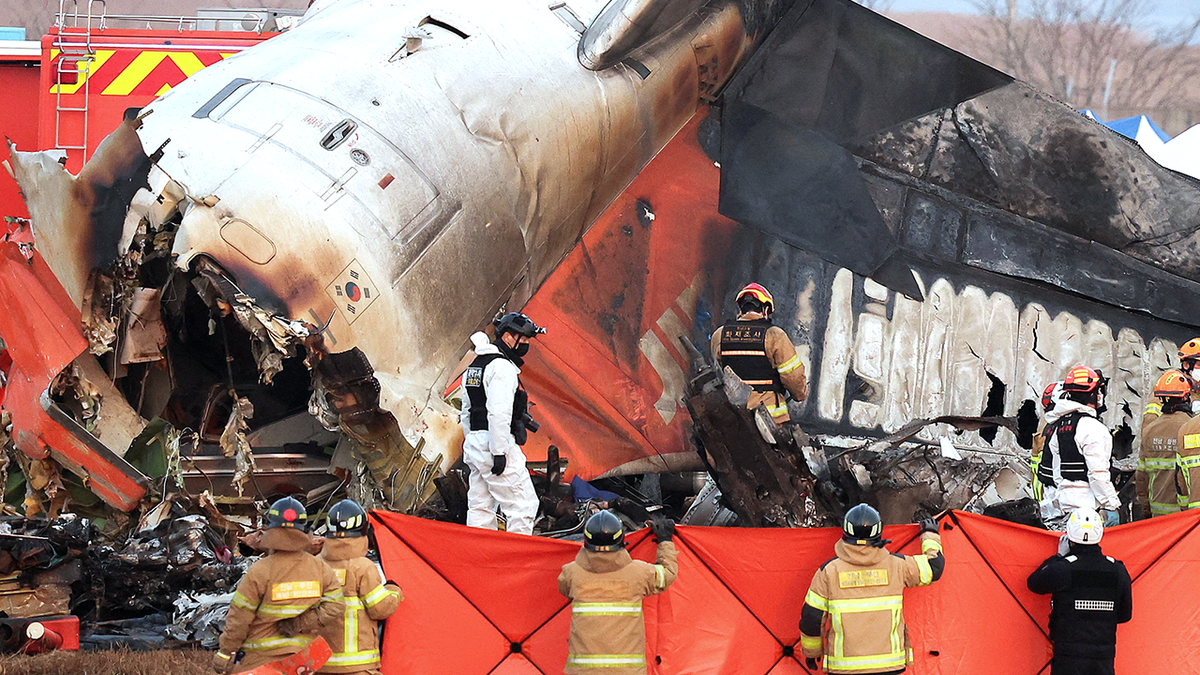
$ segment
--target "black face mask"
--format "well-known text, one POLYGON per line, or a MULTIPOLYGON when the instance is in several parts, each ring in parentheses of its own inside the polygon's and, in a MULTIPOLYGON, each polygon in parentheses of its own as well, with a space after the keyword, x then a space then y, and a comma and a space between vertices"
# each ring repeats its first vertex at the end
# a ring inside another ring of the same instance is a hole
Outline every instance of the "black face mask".
POLYGON ((529 349, 529 343, 519 344, 514 348, 505 343, 503 339, 497 338, 492 342, 503 354, 519 366, 523 363, 522 357, 528 353, 529 349))
POLYGON ((513 349, 513 353, 518 357, 524 357, 528 353, 530 346, 528 342, 519 344, 513 349))

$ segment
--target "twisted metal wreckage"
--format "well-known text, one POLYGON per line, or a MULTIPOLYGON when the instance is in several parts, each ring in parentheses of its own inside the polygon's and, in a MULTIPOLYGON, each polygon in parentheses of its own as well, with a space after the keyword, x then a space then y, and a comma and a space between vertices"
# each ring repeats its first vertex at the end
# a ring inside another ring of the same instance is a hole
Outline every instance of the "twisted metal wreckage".
MULTIPOLYGON (((543 431, 527 447, 532 460, 562 455, 582 478, 712 470, 727 498, 718 504, 711 486, 697 500, 693 522, 728 522, 722 503, 749 524, 823 525, 851 500, 876 500, 889 520, 1016 498, 1023 491, 1037 392, 1078 360, 1113 377, 1107 421, 1125 441, 1136 436, 1149 386, 1197 328, 1199 191, 1192 180, 1158 166, 1135 145, 1041 93, 845 0, 576 0, 553 3, 339 1, 315 4, 296 28, 199 72, 142 110, 132 110, 76 177, 64 171, 55 152, 13 152, 12 167, 29 207, 35 244, 10 251, 0 275, 8 315, 0 329, 13 359, 5 407, 23 464, 52 457, 112 507, 129 512, 149 493, 149 480, 128 461, 133 448, 162 447, 182 490, 227 493, 227 504, 281 492, 304 492, 315 502, 346 486, 362 500, 409 513, 430 500, 434 478, 455 464, 461 440, 451 388, 469 336, 502 309, 523 307, 551 329, 524 373, 543 431), (780 303, 776 316, 808 363, 811 396, 792 411, 808 434, 785 437, 737 406, 736 385, 692 363, 678 337, 703 345, 747 279, 771 287, 780 303)), ((1127 473, 1135 460, 1126 442, 1118 466, 1127 473)))

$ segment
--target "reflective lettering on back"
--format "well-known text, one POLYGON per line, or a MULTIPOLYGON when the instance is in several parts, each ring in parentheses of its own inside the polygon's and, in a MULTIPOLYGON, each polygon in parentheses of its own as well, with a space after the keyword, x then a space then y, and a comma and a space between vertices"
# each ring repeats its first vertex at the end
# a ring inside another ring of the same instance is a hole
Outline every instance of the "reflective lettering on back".
POLYGON ((879 586, 885 586, 889 584, 888 569, 870 569, 866 570, 843 571, 838 573, 839 581, 840 588, 853 588, 879 586))
POLYGON ((335 568, 334 569, 335 574, 340 584, 345 585, 347 576, 347 569, 335 568))
POLYGON ((1200 447, 1200 434, 1188 434, 1184 436, 1184 449, 1192 449, 1200 447))
POLYGON ((483 387, 483 374, 484 368, 476 366, 472 366, 467 368, 463 376, 463 385, 469 387, 483 387))
POLYGON ((296 581, 273 584, 271 588, 271 601, 280 601, 296 599, 319 598, 321 597, 320 581, 296 581))

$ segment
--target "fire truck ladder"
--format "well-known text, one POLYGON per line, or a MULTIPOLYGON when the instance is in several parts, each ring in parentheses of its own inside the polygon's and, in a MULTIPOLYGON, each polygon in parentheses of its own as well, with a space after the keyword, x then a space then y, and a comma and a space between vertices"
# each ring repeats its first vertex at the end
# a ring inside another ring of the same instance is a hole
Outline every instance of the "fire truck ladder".
POLYGON ((57 32, 52 46, 59 51, 54 72, 56 97, 55 128, 55 149, 78 150, 84 155, 83 160, 87 159, 90 96, 91 68, 97 54, 91 40, 94 27, 103 30, 106 11, 106 0, 87 0, 86 14, 80 10, 81 0, 59 0, 59 12, 56 19, 57 32), (62 130, 64 113, 82 113, 82 134, 80 144, 68 144, 64 142, 62 130), (82 88, 82 106, 78 104, 78 96, 74 105, 63 105, 64 86, 81 85, 72 92, 77 95, 82 88), (68 2, 71 6, 71 12, 67 11, 68 2), (101 12, 96 14, 97 4, 101 12))

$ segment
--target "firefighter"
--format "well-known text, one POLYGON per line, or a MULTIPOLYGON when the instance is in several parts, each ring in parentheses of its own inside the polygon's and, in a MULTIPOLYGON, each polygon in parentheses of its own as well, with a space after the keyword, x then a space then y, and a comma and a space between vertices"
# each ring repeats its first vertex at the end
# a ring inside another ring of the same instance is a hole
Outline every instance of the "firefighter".
POLYGON ((711 352, 721 368, 728 367, 753 390, 746 406, 752 410, 762 403, 778 425, 788 422, 787 396, 802 402, 807 396, 807 386, 804 366, 793 345, 783 329, 771 323, 770 317, 774 310, 774 299, 765 287, 751 282, 736 295, 738 314, 736 321, 720 327, 711 337, 711 352))
MULTIPOLYGON (((1041 403, 1043 414, 1037 431, 1033 438, 1031 456, 1031 485, 1034 499, 1042 500, 1042 485, 1038 478, 1038 472, 1041 456, 1045 446, 1046 438, 1045 432, 1051 420, 1051 414, 1055 407, 1055 403, 1062 394, 1062 380, 1050 384, 1046 387, 1041 398, 1041 403)), ((1053 417, 1057 420, 1057 414, 1053 417)))
POLYGON ((879 513, 868 504, 859 504, 848 511, 843 522, 843 536, 835 545, 836 557, 824 564, 815 574, 805 599, 800 623, 802 651, 810 671, 817 671, 817 659, 823 659, 823 671, 830 673, 901 673, 913 662, 902 612, 903 588, 929 585, 941 577, 945 563, 936 520, 921 521, 921 554, 914 556, 891 554, 884 546, 891 542, 882 538, 882 525, 879 513))
POLYGON ((307 514, 303 505, 292 497, 285 497, 272 504, 267 512, 267 524, 261 539, 261 546, 268 551, 268 555, 251 565, 238 585, 230 606, 213 665, 217 673, 244 672, 270 662, 290 656, 302 650, 319 634, 329 639, 329 628, 335 624, 345 609, 342 587, 333 569, 307 551, 312 542, 306 531, 307 514), (239 651, 246 653, 241 661, 231 667, 231 662, 239 651))
POLYGON ((1101 372, 1086 366, 1076 366, 1070 370, 1063 384, 1063 395, 1056 403, 1046 432, 1046 441, 1039 464, 1038 477, 1044 489, 1040 507, 1043 520, 1049 525, 1061 525, 1070 513, 1079 508, 1104 509, 1107 523, 1117 524, 1120 501, 1111 479, 1112 437, 1107 427, 1098 418, 1105 408, 1107 380, 1101 372))
POLYGON ((1117 625, 1129 621, 1132 614, 1131 579, 1123 563, 1103 554, 1099 545, 1105 527, 1100 515, 1090 508, 1081 508, 1072 512, 1067 522, 1066 533, 1060 540, 1058 554, 1050 557, 1027 578, 1028 588, 1037 594, 1053 594, 1050 618, 1050 637, 1053 644, 1051 675, 1113 675, 1117 625))
POLYGON ((1153 395, 1159 403, 1160 416, 1154 418, 1142 428, 1142 437, 1136 475, 1137 496, 1143 517, 1152 517, 1180 511, 1179 496, 1184 492, 1177 487, 1179 454, 1177 450, 1181 430, 1191 418, 1191 382, 1181 371, 1168 371, 1162 375, 1156 383, 1153 395))
POLYGON ((1177 473, 1176 484, 1179 495, 1179 507, 1186 510, 1200 507, 1200 415, 1185 422, 1179 429, 1177 440, 1177 473))
MULTIPOLYGON (((1184 344, 1177 352, 1180 363, 1180 371, 1192 386, 1191 401, 1200 400, 1200 394, 1198 385, 1194 376, 1200 374, 1195 371, 1197 363, 1200 359, 1200 337, 1196 337, 1184 344)), ((1153 397, 1145 406, 1142 422, 1143 430, 1149 422, 1162 414, 1161 403, 1153 397)), ((1194 408, 1193 412, 1200 412, 1194 408)))
POLYGON ((367 516, 363 508, 352 500, 345 499, 330 507, 324 544, 320 556, 334 571, 342 585, 345 602, 345 612, 334 625, 329 642, 333 654, 319 673, 353 673, 363 675, 378 675, 380 664, 378 633, 379 622, 391 617, 404 597, 399 586, 390 582, 385 583, 377 566, 366 557, 369 545, 367 516))
POLYGON ((496 510, 498 505, 506 517, 506 529, 510 532, 532 535, 539 502, 526 466, 526 459, 521 449, 529 430, 538 428, 528 413, 528 398, 519 381, 520 367, 534 337, 547 332, 524 314, 511 312, 494 321, 495 337, 490 343, 482 332, 472 336, 476 357, 464 372, 462 381, 467 397, 460 417, 464 432, 463 459, 470 469, 467 526, 498 530, 496 510))
POLYGON ((675 530, 673 521, 665 519, 650 520, 649 524, 658 544, 655 564, 633 560, 625 549, 623 526, 618 517, 609 511, 601 511, 589 517, 584 528, 584 544, 574 561, 564 566, 558 578, 559 591, 571 601, 572 615, 568 645, 568 658, 564 672, 570 675, 644 675, 647 671, 645 652, 645 631, 642 602, 645 597, 665 591, 676 578, 678 569, 676 550, 672 540, 675 530))

